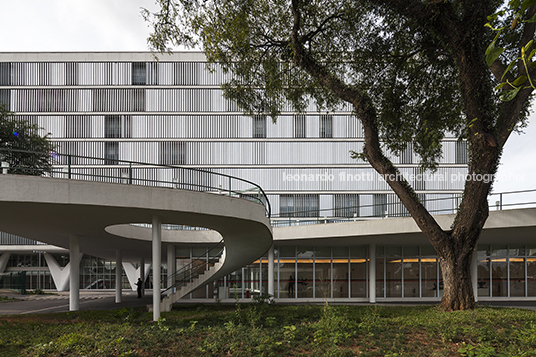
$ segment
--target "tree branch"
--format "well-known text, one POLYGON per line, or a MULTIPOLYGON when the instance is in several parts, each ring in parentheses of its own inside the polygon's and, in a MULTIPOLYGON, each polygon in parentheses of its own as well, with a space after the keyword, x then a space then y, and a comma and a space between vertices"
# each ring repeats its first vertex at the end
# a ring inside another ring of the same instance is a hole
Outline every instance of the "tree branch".
POLYGON ((303 48, 303 37, 300 37, 301 15, 299 8, 300 0, 292 0, 292 11, 294 22, 291 35, 291 41, 294 52, 294 61, 296 65, 304 70, 343 100, 352 104, 358 117, 362 121, 365 134, 365 145, 364 152, 367 159, 377 172, 382 175, 412 216, 419 227, 439 252, 443 249, 441 244, 448 240, 448 234, 444 232, 435 220, 420 202, 413 189, 388 158, 382 153, 377 124, 377 114, 371 100, 367 94, 348 86, 314 60, 313 56, 303 48))

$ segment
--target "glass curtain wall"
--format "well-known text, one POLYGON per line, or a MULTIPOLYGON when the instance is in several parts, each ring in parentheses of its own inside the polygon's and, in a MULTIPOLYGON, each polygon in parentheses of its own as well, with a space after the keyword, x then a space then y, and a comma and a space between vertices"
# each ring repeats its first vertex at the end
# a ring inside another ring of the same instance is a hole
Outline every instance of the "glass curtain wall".
POLYGON ((376 249, 376 293, 378 298, 411 298, 434 297, 441 297, 443 288, 441 274, 436 254, 432 247, 426 246, 378 246, 376 249))
POLYGON ((347 247, 349 246, 327 247, 280 246, 274 250, 274 269, 275 289, 274 294, 276 298, 314 298, 318 299, 339 298, 366 298, 368 294, 367 290, 368 284, 368 270, 367 247, 363 246, 347 247))
POLYGON ((536 249, 519 245, 508 246, 502 245, 478 245, 478 297, 532 297, 536 296, 536 249))

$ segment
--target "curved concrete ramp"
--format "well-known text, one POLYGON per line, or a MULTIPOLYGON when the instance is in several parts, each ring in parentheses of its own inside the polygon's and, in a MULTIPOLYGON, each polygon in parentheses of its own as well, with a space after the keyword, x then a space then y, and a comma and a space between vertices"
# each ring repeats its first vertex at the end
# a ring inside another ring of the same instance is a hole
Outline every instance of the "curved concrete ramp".
MULTIPOLYGON (((154 216, 158 216, 163 224, 171 224, 204 227, 217 231, 224 239, 226 255, 221 267, 213 278, 224 276, 262 256, 272 245, 272 233, 269 220, 265 215, 265 208, 260 204, 246 200, 222 195, 165 188, 15 175, 0 175, 0 230, 57 246, 69 248, 69 236, 78 236, 80 244, 80 252, 108 259, 114 260, 116 251, 120 249, 124 261, 151 260, 151 241, 149 236, 136 233, 139 229, 113 226, 135 223, 151 223, 154 216)), ((200 242, 214 240, 215 232, 202 231, 194 232, 184 232, 185 243, 199 238, 200 242)), ((173 234, 163 234, 162 242, 181 243, 181 233, 174 230, 173 234)))

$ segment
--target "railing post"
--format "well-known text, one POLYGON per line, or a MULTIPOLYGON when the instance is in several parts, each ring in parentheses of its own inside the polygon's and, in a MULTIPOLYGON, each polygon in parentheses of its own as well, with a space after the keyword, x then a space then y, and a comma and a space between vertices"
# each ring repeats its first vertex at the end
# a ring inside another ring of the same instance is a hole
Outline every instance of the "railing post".
POLYGON ((229 196, 233 195, 232 194, 231 187, 231 177, 229 177, 229 196))
POLYGON ((503 193, 501 193, 499 194, 500 198, 500 210, 502 210, 503 202, 503 193))
POLYGON ((132 164, 130 161, 129 166, 129 179, 128 184, 132 185, 132 179, 133 175, 132 168, 132 164))
POLYGON ((9 164, 8 162, 1 162, 2 174, 8 174, 9 164))
POLYGON ((71 179, 71 156, 69 153, 68 158, 68 179, 71 179))

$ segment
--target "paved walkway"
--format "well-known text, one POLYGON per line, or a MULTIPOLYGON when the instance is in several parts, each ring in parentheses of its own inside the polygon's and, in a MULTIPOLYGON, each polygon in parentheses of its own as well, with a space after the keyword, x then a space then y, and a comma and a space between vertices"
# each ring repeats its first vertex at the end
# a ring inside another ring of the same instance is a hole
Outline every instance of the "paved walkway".
MULTIPOLYGON (((0 296, 16 299, 14 300, 0 301, 0 315, 23 314, 42 313, 65 312, 69 312, 69 292, 55 292, 50 294, 40 295, 26 295, 14 294, 13 292, 0 290, 0 296)), ((123 291, 121 303, 115 303, 115 291, 88 291, 80 290, 80 310, 106 310, 117 309, 125 307, 143 307, 152 304, 152 291, 146 291, 146 296, 138 300, 136 292, 128 291, 123 291)))
MULTIPOLYGON (((21 295, 5 290, 0 290, 0 297, 6 296, 16 300, 8 301, 0 301, 0 315, 65 312, 69 311, 69 292, 54 292, 50 294, 42 295, 21 295)), ((152 291, 148 290, 144 298, 138 300, 136 292, 128 291, 123 291, 121 303, 115 303, 115 291, 109 290, 80 290, 80 310, 106 310, 119 309, 125 307, 143 307, 152 304, 152 291)), ((517 301, 507 300, 497 300, 495 301, 479 301, 480 306, 512 307, 532 310, 536 310, 536 301, 532 300, 521 300, 517 301)), ((438 302, 387 302, 379 301, 376 305, 411 305, 438 304, 438 302)), ((210 300, 186 300, 182 303, 214 303, 210 300)), ((292 302, 285 301, 280 304, 308 304, 310 303, 296 301, 292 302)), ((364 302, 355 303, 342 302, 339 304, 366 305, 369 304, 364 302)), ((251 299, 245 299, 240 302, 247 302, 251 299)), ((230 300, 225 303, 234 303, 234 300, 230 300)), ((333 302, 335 305, 340 303, 333 302)))

